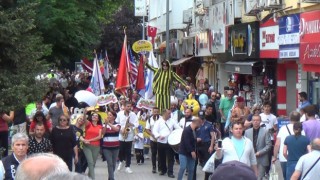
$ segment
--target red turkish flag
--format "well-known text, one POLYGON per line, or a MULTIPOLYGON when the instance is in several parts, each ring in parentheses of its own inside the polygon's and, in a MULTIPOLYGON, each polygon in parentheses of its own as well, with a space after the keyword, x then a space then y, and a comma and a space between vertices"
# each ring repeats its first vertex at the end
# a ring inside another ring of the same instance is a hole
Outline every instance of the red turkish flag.
POLYGON ((148 36, 152 38, 152 44, 154 44, 154 37, 156 37, 157 32, 157 28, 152 26, 148 26, 147 29, 148 36))

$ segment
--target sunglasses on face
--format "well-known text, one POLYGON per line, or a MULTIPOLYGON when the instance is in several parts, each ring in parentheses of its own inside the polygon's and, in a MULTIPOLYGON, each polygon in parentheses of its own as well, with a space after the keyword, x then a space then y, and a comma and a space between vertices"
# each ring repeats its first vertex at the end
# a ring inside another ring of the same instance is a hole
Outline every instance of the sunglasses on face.
POLYGON ((59 122, 67 122, 68 120, 63 118, 59 120, 61 121, 59 122))

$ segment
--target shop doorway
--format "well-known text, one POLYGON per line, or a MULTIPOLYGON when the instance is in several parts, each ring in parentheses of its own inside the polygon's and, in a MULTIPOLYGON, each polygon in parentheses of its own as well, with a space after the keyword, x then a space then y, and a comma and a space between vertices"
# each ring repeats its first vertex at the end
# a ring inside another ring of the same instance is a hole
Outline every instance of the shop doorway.
POLYGON ((297 106, 296 105, 297 100, 296 91, 296 70, 294 69, 287 69, 286 74, 287 79, 286 86, 286 104, 287 114, 288 114, 293 111, 296 110, 297 106))

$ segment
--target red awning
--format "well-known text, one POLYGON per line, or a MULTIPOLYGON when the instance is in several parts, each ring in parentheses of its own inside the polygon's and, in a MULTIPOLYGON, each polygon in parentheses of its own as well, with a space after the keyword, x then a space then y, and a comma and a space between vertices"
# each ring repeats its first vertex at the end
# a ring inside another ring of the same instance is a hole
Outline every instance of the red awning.
POLYGON ((312 72, 320 72, 320 65, 314 64, 303 64, 303 71, 312 72))

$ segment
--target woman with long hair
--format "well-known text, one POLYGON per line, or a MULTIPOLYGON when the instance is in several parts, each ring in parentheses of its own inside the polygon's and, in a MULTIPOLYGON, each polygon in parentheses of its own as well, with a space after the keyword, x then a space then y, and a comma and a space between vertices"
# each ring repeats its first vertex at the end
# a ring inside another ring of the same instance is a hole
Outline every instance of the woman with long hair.
POLYGON ((286 176, 286 180, 290 180, 291 177, 295 169, 295 167, 300 157, 305 154, 311 151, 310 142, 310 140, 305 136, 301 135, 302 129, 302 124, 299 122, 297 122, 293 125, 294 135, 287 136, 284 142, 283 154, 286 159, 287 159, 286 176))
POLYGON ((94 169, 99 153, 100 149, 100 140, 102 136, 102 125, 101 118, 99 114, 95 112, 94 112, 90 115, 88 120, 85 120, 85 136, 83 141, 84 143, 83 147, 83 151, 87 160, 89 169, 89 177, 95 180, 95 176, 94 169))
POLYGON ((30 125, 29 131, 29 135, 33 136, 35 132, 34 131, 36 124, 41 123, 44 125, 46 132, 46 134, 50 133, 52 130, 52 123, 48 120, 47 119, 44 114, 43 112, 39 111, 37 111, 34 116, 33 119, 33 120, 30 125))
POLYGON ((106 159, 108 167, 108 173, 109 177, 108 180, 114 180, 114 173, 116 166, 116 162, 119 152, 119 144, 120 146, 119 138, 120 124, 116 123, 115 120, 117 117, 117 115, 115 111, 112 111, 108 112, 108 117, 105 121, 105 124, 102 131, 103 136, 102 147, 102 151, 106 159))
POLYGON ((72 164, 73 154, 74 156, 74 163, 76 164, 78 161, 78 150, 75 133, 74 132, 72 127, 70 127, 69 123, 69 119, 66 115, 61 115, 58 120, 58 125, 52 129, 52 131, 50 137, 54 154, 58 155, 60 157, 65 161, 68 166, 69 170, 72 171, 72 164))

